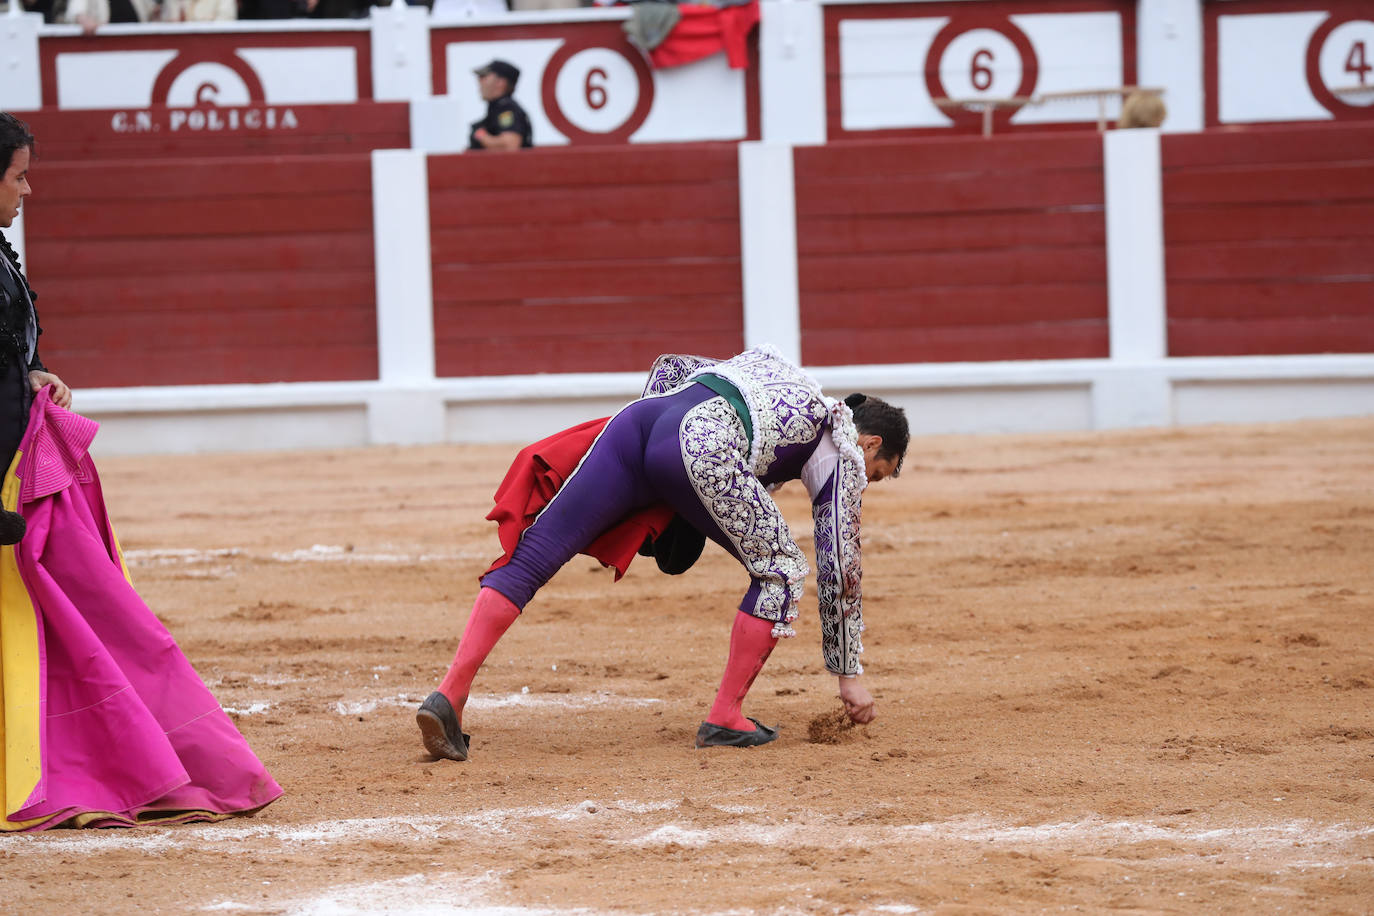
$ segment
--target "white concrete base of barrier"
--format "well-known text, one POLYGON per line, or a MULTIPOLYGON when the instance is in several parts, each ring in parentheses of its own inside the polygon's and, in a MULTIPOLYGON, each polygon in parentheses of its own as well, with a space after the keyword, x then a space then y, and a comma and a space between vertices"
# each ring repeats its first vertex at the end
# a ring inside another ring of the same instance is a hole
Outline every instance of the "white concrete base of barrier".
MULTIPOLYGON (((838 397, 856 390, 885 397, 907 409, 914 434, 1044 432, 1189 425, 1224 422, 1259 422, 1374 415, 1374 355, 1171 359, 1131 364, 1105 360, 826 367, 811 370, 828 392, 838 397)), ((76 409, 103 424, 93 450, 99 455, 354 447, 379 444, 476 443, 523 444, 586 419, 608 415, 639 395, 644 379, 638 372, 450 379, 404 389, 366 382, 86 390, 76 392, 76 409)))

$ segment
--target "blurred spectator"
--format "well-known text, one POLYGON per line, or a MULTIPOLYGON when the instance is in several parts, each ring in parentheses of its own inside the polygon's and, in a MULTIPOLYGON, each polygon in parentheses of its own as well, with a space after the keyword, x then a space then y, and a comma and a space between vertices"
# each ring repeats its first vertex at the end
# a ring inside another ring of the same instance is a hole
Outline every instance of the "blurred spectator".
POLYGON ((93 34, 97 28, 110 23, 132 23, 153 21, 158 18, 159 8, 155 0, 68 0, 60 21, 80 25, 84 33, 93 34))
POLYGON ((230 21, 238 19, 238 0, 163 0, 161 21, 174 22, 230 21))
POLYGON ((1137 90, 1130 93, 1123 102, 1120 116, 1117 124, 1117 128, 1155 128, 1161 125, 1167 114, 1166 108, 1159 93, 1137 90))
MULTIPOLYGON (((44 16, 44 21, 50 23, 56 21, 56 12, 54 8, 56 0, 22 0, 21 9, 26 12, 39 13, 44 16)), ((0 0, 0 15, 8 14, 11 3, 0 0)))
POLYGON ((299 16, 305 15, 304 7, 295 0, 242 0, 240 8, 240 19, 287 19, 299 16))
POLYGON ((306 15, 312 18, 361 18, 367 16, 370 4, 365 0, 306 0, 306 15))
POLYGON ((468 18, 476 16, 487 16, 503 14, 510 11, 507 0, 434 0, 430 5, 431 13, 438 16, 460 18, 468 18))
MULTIPOLYGON (((285 19, 305 17, 314 18, 366 18, 371 5, 370 0, 237 0, 240 4, 239 19, 285 19)), ((412 5, 426 5, 420 2, 412 5)), ((377 5, 388 5, 384 2, 377 5)))
POLYGON ((504 60, 494 60, 473 72, 479 77, 479 89, 482 99, 488 103, 487 113, 483 119, 474 123, 470 135, 470 150, 492 149, 511 150, 532 146, 532 128, 527 113, 511 96, 519 77, 519 69, 504 60))

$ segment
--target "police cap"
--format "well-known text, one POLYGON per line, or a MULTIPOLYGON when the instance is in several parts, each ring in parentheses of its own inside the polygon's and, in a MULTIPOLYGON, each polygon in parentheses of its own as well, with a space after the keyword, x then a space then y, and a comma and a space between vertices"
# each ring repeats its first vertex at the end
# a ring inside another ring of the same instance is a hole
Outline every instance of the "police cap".
POLYGON ((494 59, 487 64, 473 71, 476 75, 483 76, 489 73, 506 79, 513 90, 519 77, 520 70, 508 62, 498 59, 494 59))

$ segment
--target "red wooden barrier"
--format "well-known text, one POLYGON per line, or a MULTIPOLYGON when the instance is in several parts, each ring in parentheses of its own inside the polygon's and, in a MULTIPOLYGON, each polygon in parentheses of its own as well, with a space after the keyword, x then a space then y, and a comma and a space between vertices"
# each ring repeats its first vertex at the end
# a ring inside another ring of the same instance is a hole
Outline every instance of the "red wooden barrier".
POLYGON ((335 156, 70 163, 38 161, 31 172, 35 193, 25 205, 28 274, 37 291, 45 333, 40 347, 46 363, 75 387, 376 379, 377 365, 370 156, 355 154, 335 156))
POLYGON ((1076 135, 911 141, 844 142, 794 151, 803 362, 816 365, 1106 357, 1108 348, 1101 139, 1096 133, 1076 135))
POLYGON ((430 157, 429 168, 437 374, 442 377, 550 372, 634 371, 645 369, 659 353, 672 351, 724 356, 741 349, 743 336, 737 159, 733 143, 704 145, 522 151, 519 155, 480 154, 430 157))
POLYGON ((1164 191, 1169 354, 1188 356, 1374 352, 1374 136, 1374 125, 1353 124, 1251 129, 1244 132, 1173 135, 1163 137, 1164 191))

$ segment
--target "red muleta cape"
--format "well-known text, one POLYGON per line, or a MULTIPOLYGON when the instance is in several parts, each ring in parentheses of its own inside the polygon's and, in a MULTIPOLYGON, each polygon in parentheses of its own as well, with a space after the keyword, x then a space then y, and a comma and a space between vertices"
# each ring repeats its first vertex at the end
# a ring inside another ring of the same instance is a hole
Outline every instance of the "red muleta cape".
MULTIPOLYGON (((490 572, 508 563, 523 533, 575 469, 610 418, 601 418, 580 424, 532 444, 519 452, 494 496, 495 508, 485 517, 498 523, 498 537, 504 552, 485 572, 490 572)), ((581 552, 616 570, 616 581, 623 575, 646 538, 655 538, 663 532, 676 513, 667 505, 659 503, 633 513, 603 533, 581 552)))

